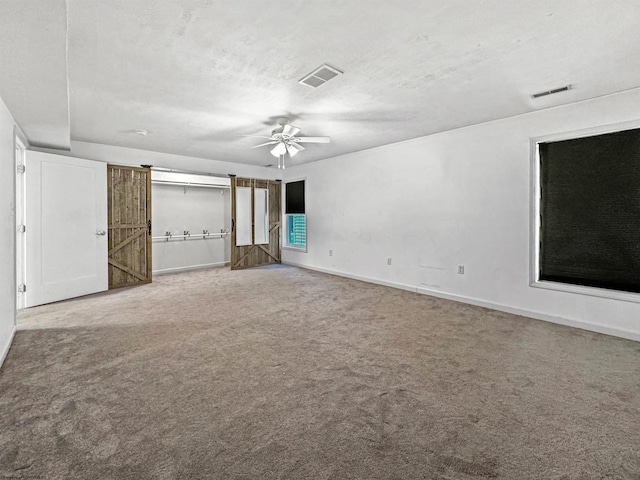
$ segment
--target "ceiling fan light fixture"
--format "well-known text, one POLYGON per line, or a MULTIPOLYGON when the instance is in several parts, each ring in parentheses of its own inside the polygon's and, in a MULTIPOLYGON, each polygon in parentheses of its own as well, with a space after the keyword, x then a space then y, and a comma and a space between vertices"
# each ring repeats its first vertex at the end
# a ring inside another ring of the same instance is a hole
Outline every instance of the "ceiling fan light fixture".
POLYGON ((291 157, 292 157, 297 154, 299 150, 295 149, 292 145, 288 145, 287 147, 287 151, 291 157))
POLYGON ((285 144, 281 142, 280 141, 270 152, 273 156, 278 157, 287 153, 287 149, 285 144))
POLYGON ((299 152, 305 150, 305 147, 301 146, 294 142, 291 142, 287 144, 287 149, 290 155, 293 156, 299 152))

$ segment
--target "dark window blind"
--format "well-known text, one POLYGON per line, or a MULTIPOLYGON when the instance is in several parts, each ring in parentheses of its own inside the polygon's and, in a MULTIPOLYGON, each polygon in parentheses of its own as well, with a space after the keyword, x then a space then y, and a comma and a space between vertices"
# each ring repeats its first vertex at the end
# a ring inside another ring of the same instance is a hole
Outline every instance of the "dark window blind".
POLYGON ((285 184, 285 214, 305 214, 305 180, 287 183, 285 184))
POLYGON ((640 129, 625 131, 569 140, 539 144, 541 196, 540 205, 541 224, 540 237, 540 279, 559 282, 634 292, 640 292, 640 129))

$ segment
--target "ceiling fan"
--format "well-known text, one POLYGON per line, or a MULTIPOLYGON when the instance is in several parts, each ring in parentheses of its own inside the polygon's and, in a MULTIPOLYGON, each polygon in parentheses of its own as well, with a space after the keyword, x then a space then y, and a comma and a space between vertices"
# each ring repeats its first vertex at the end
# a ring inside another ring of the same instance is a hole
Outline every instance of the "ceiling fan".
POLYGON ((267 137, 266 136, 244 135, 248 136, 268 139, 269 141, 250 148, 257 148, 269 145, 274 145, 270 152, 274 156, 279 158, 278 168, 284 168, 284 156, 287 154, 292 157, 301 151, 305 150, 305 146, 299 145, 302 143, 330 143, 330 137, 323 136, 309 137, 295 137, 301 128, 290 125, 289 118, 285 117, 277 118, 278 127, 273 130, 271 136, 267 137))

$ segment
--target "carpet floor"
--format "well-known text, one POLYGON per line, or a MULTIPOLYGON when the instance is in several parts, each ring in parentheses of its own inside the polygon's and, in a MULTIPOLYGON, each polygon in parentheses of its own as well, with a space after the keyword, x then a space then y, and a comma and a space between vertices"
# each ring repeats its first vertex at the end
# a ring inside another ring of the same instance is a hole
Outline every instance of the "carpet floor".
POLYGON ((94 295, 26 310, 18 318, 19 330, 0 374, 0 478, 41 479, 467 479, 640 479, 640 343, 570 328, 418 294, 291 267, 277 266, 232 272, 223 268, 156 277, 153 284, 94 295))

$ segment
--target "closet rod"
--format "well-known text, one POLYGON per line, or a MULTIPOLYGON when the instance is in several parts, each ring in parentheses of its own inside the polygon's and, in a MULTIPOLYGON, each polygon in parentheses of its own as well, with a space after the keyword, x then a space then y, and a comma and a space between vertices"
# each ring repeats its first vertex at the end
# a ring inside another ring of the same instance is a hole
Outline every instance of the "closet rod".
POLYGON ((202 184, 198 183, 180 182, 165 181, 157 180, 152 180, 152 184, 172 185, 175 186, 194 187, 215 188, 224 189, 228 189, 231 187, 228 185, 222 185, 202 184))

